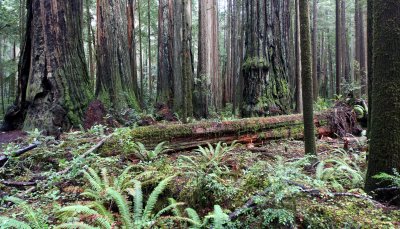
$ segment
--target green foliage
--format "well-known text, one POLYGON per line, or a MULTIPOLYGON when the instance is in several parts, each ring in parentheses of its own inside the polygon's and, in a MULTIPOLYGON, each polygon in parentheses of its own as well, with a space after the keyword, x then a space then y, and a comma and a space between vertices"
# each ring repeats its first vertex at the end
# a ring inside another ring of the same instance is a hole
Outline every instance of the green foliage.
POLYGON ((400 188, 400 173, 395 169, 393 169, 393 174, 381 173, 373 177, 373 178, 378 179, 384 181, 386 181, 391 182, 392 186, 392 187, 396 187, 400 188))
POLYGON ((263 225, 267 227, 267 226, 271 225, 274 221, 277 221, 279 224, 289 226, 294 224, 295 222, 295 216, 293 212, 289 210, 283 209, 279 209, 269 208, 267 209, 262 211, 263 223, 263 225))
POLYGON ((27 228, 31 229, 44 229, 49 228, 45 220, 46 219, 44 215, 42 214, 40 210, 35 210, 26 202, 18 198, 14 197, 7 197, 3 200, 11 202, 17 205, 17 207, 21 209, 24 214, 25 222, 14 219, 13 219, 6 217, 0 216, 0 228, 4 229, 9 228, 19 228, 23 229, 27 228))
POLYGON ((332 108, 333 104, 333 101, 331 100, 319 97, 318 96, 318 100, 315 102, 314 107, 315 111, 322 111, 327 110, 331 108, 332 108))
POLYGON ((170 148, 163 146, 167 143, 166 142, 162 142, 157 145, 154 149, 155 150, 147 150, 143 143, 137 142, 130 144, 130 146, 132 151, 131 152, 138 158, 143 161, 145 161, 147 162, 155 160, 160 155, 168 151, 169 149, 170 148))
POLYGON ((366 113, 367 113, 369 112, 365 109, 364 108, 364 107, 359 105, 355 105, 353 108, 353 109, 356 114, 358 119, 360 119, 364 117, 366 113))
MULTIPOLYGON (((178 206, 183 205, 183 203, 172 203, 158 211, 154 212, 156 204, 157 203, 162 192, 163 192, 174 177, 168 177, 159 183, 150 194, 145 205, 144 206, 142 187, 140 182, 136 180, 131 180, 134 184, 134 189, 130 188, 126 188, 126 192, 133 198, 133 212, 130 211, 131 207, 126 195, 120 190, 105 186, 104 195, 108 202, 108 204, 115 203, 118 209, 118 216, 114 219, 112 213, 107 210, 105 203, 95 201, 87 206, 79 205, 70 206, 62 208, 58 213, 62 220, 75 221, 73 222, 68 222, 57 227, 60 228, 70 228, 78 224, 85 228, 90 228, 92 224, 99 226, 102 228, 111 228, 119 223, 122 223, 122 228, 135 228, 139 229, 144 228, 150 228, 158 224, 163 224, 165 220, 170 220, 181 221, 186 219, 184 218, 164 217, 163 214, 171 211, 178 206), (83 220, 83 222, 79 219, 93 219, 91 220, 83 220), (76 218, 79 214, 80 218, 76 218)), ((102 186, 98 186, 98 181, 96 181, 94 186, 93 180, 99 180, 101 178, 91 176, 92 178, 89 182, 92 187, 100 188, 102 186)))
POLYGON ((345 187, 352 189, 357 188, 362 188, 364 181, 364 174, 356 163, 354 163, 344 150, 337 150, 332 153, 338 153, 340 156, 335 156, 324 160, 320 162, 317 166, 316 171, 316 178, 319 180, 328 182, 336 191, 344 191, 345 187))

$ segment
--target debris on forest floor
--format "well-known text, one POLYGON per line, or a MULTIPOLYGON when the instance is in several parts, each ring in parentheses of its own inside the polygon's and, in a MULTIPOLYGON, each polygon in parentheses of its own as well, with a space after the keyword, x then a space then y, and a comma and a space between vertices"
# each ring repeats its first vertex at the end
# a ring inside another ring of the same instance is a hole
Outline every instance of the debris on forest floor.
MULTIPOLYGON (((81 174, 81 169, 89 165, 96 171, 106 168, 110 174, 110 179, 116 178, 128 166, 133 166, 129 176, 141 182, 144 190, 149 190, 166 177, 174 176, 174 185, 169 185, 160 198, 157 209, 166 202, 162 198, 171 197, 197 210, 198 214, 205 215, 212 211, 214 205, 219 205, 237 219, 229 224, 231 228, 241 228, 245 225, 253 225, 254 228, 296 225, 306 227, 339 227, 347 225, 370 227, 397 227, 400 221, 400 211, 381 204, 370 203, 370 198, 361 190, 363 181, 352 176, 361 176, 365 170, 366 138, 349 137, 344 140, 324 137, 317 143, 319 161, 323 163, 321 168, 317 167, 311 171, 302 167, 307 164, 303 152, 304 142, 287 139, 259 142, 231 148, 223 144, 219 147, 213 148, 204 147, 196 151, 171 152, 167 154, 161 154, 146 162, 135 159, 130 152, 136 149, 128 139, 124 140, 129 129, 115 131, 114 135, 122 141, 118 145, 121 154, 108 157, 95 152, 108 138, 106 134, 113 131, 103 126, 96 126, 84 132, 78 131, 65 134, 58 140, 41 136, 26 136, 26 141, 41 140, 44 144, 18 158, 13 158, 4 166, 0 168, 0 196, 16 196, 24 199, 47 215, 46 219, 50 225, 61 223, 55 216, 58 208, 76 203, 88 203, 82 194, 87 186, 81 174), (244 205, 251 197, 267 188, 273 190, 252 200, 252 208, 244 208, 244 214, 233 213, 244 205), (217 148, 222 153, 209 165, 207 157, 199 156, 203 153, 217 152, 217 148), (318 190, 318 195, 307 195, 308 190, 318 190), (340 170, 340 166, 348 166, 350 173, 340 170), (358 212, 363 212, 365 217, 358 217, 358 212), (344 144, 348 144, 347 151, 343 150, 344 144), (344 193, 340 198, 336 193, 344 193)), ((17 208, 7 204, 0 206, 0 214, 8 216, 18 213, 17 208)))

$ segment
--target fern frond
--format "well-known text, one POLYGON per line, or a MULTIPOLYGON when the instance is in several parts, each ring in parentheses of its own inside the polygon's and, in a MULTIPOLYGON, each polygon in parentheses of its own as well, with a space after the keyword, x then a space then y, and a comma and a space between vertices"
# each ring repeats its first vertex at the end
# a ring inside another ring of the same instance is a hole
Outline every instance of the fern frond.
POLYGON ((3 229, 13 228, 20 229, 32 229, 27 223, 10 218, 6 217, 0 216, 0 228, 3 229))
MULTIPOLYGON (((178 207, 174 207, 176 208, 172 209, 172 213, 175 215, 173 216, 182 217, 182 214, 179 208, 178 207)), ((173 198, 168 198, 168 202, 171 204, 175 204, 177 203, 175 199, 173 198)))
POLYGON ((134 179, 135 188, 134 190, 130 189, 127 190, 130 195, 134 198, 134 221, 137 222, 141 220, 143 212, 143 196, 141 184, 139 181, 135 180, 134 179))
POLYGON ((114 222, 114 217, 112 213, 104 206, 104 204, 98 201, 94 201, 88 206, 95 210, 102 216, 108 220, 110 222, 114 222))
POLYGON ((146 205, 143 212, 143 216, 146 220, 147 219, 151 216, 152 210, 153 210, 155 205, 158 200, 159 195, 161 194, 168 185, 170 181, 175 177, 173 176, 171 176, 161 181, 157 186, 152 192, 149 197, 146 203, 146 205))
POLYGON ((15 197, 6 197, 5 200, 8 201, 12 202, 22 209, 25 214, 26 219, 33 228, 40 228, 40 229, 44 227, 47 228, 47 227, 46 223, 42 222, 40 218, 37 214, 32 208, 32 207, 27 204, 28 203, 23 200, 15 197))
POLYGON ((103 184, 105 188, 108 188, 110 185, 108 174, 107 170, 106 168, 102 168, 101 171, 102 178, 103 180, 103 184))
POLYGON ((129 206, 125 198, 117 191, 112 188, 107 188, 106 190, 106 194, 113 199, 115 203, 116 203, 123 222, 125 228, 133 228, 133 224, 131 220, 131 214, 130 216, 129 206))
POLYGON ((202 224, 202 222, 198 214, 194 209, 190 208, 186 208, 185 210, 188 216, 192 221, 193 219, 194 224, 191 224, 194 226, 198 226, 199 228, 202 224))
MULTIPOLYGON (((96 174, 94 178, 93 174, 88 172, 84 170, 82 170, 82 172, 84 177, 89 183, 92 189, 98 192, 99 192, 103 189, 102 187, 102 183, 100 178, 99 178, 97 174, 96 174)), ((88 168, 88 171, 92 171, 92 169, 90 168, 88 168)))
POLYGON ((176 207, 181 206, 185 204, 186 203, 180 202, 172 204, 171 204, 164 208, 159 211, 153 218, 156 219, 160 217, 161 217, 161 215, 169 211, 173 211, 171 210, 178 208, 176 207))
POLYGON ((224 227, 223 225, 229 221, 229 216, 223 212, 222 208, 218 205, 214 205, 213 220, 213 228, 218 229, 223 229, 224 227))
POLYGON ((81 222, 74 222, 72 223, 66 223, 56 226, 55 229, 99 229, 98 227, 94 227, 85 223, 81 222))

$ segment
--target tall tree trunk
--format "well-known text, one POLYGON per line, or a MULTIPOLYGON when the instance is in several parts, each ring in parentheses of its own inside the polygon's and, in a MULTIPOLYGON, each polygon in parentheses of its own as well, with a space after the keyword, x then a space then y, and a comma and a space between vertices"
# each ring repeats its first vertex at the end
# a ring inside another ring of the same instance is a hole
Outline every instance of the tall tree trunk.
MULTIPOLYGON (((372 13, 373 19, 373 29, 374 33, 373 40, 373 72, 372 93, 371 128, 370 133, 371 137, 367 176, 366 183, 366 190, 371 192, 380 187, 386 187, 391 184, 385 183, 373 177, 381 172, 393 174, 394 170, 400 171, 400 123, 398 119, 400 111, 400 73, 400 52, 398 47, 400 47, 400 16, 400 1, 396 0, 374 0, 372 13)), ((392 195, 388 194, 384 197, 393 198, 396 193, 392 195)), ((397 203, 400 202, 397 195, 397 203)))
POLYGON ((318 29, 317 25, 318 13, 318 0, 313 0, 313 18, 312 39, 312 65, 313 85, 313 97, 314 101, 317 101, 319 93, 318 84, 318 69, 317 71, 318 56, 317 51, 318 53, 318 29))
POLYGON ((128 108, 139 109, 138 101, 135 95, 131 71, 128 49, 128 45, 127 20, 126 7, 127 3, 126 0, 116 0, 111 3, 106 0, 97 0, 97 41, 98 39, 97 50, 98 54, 97 61, 97 77, 99 82, 96 89, 96 97, 102 100, 115 114, 119 114, 121 110, 128 108))
POLYGON ((148 7, 147 11, 148 21, 148 71, 149 89, 149 100, 151 103, 153 96, 153 79, 151 69, 152 71, 151 54, 151 29, 150 12, 151 14, 150 5, 150 0, 148 0, 148 7))
POLYGON ((140 97, 139 89, 138 84, 136 56, 136 51, 135 30, 135 16, 136 0, 128 0, 127 10, 127 14, 128 20, 127 18, 128 34, 128 39, 129 55, 131 72, 131 76, 133 84, 133 89, 135 93, 136 98, 139 99, 140 97))
POLYGON ((301 59, 300 38, 300 30, 299 9, 299 0, 295 0, 296 15, 295 18, 295 30, 296 34, 295 41, 295 46, 296 66, 296 111, 299 113, 303 113, 302 83, 301 72, 301 59))
POLYGON ((364 16, 364 12, 362 7, 360 5, 360 18, 359 16, 360 24, 360 71, 361 75, 360 73, 361 80, 360 78, 361 90, 361 95, 365 95, 367 92, 368 87, 367 82, 367 77, 366 73, 367 69, 367 59, 366 54, 367 56, 366 45, 365 27, 364 16))
POLYGON ((341 89, 342 69, 342 41, 341 36, 342 32, 341 21, 341 1, 343 0, 336 0, 336 95, 340 95, 341 93, 341 89))
POLYGON ((232 65, 233 62, 231 58, 232 58, 232 49, 234 48, 232 43, 233 39, 232 40, 233 31, 232 33, 233 27, 233 22, 232 24, 233 15, 233 11, 232 0, 227 0, 227 14, 226 35, 225 39, 226 49, 226 61, 224 73, 225 73, 224 78, 224 106, 225 104, 233 102, 232 99, 233 94, 232 91, 233 66, 232 65))
POLYGON ((183 99, 183 103, 181 109, 184 122, 186 122, 188 118, 193 116, 193 99, 192 95, 193 79, 193 74, 192 51, 191 49, 192 45, 192 35, 191 37, 192 29, 192 7, 191 0, 183 0, 182 11, 182 52, 183 56, 182 63, 182 73, 183 99))
POLYGON ((368 94, 368 127, 367 134, 370 139, 371 122, 372 120, 371 113, 372 103, 373 103, 371 90, 372 92, 373 88, 373 83, 372 85, 373 79, 373 38, 374 34, 373 21, 373 11, 374 9, 373 0, 367 0, 367 60, 367 66, 368 94))
POLYGON ((144 108, 144 83, 143 64, 143 57, 142 38, 142 27, 140 3, 140 1, 138 1, 138 8, 137 6, 138 14, 138 25, 139 43, 139 52, 140 78, 140 103, 142 108, 144 108))
MULTIPOLYGON (((361 49, 361 44, 360 15, 360 0, 355 0, 355 12, 354 16, 355 34, 355 45, 354 50, 355 48, 354 65, 354 79, 356 83, 360 83, 361 73, 361 59, 360 55, 361 49)), ((358 90, 356 92, 356 96, 360 97, 361 96, 361 92, 362 91, 358 90)))
POLYGON ((314 119, 313 110, 313 92, 312 88, 313 84, 312 72, 311 49, 310 30, 309 7, 309 0, 300 0, 300 15, 301 47, 301 55, 302 75, 303 97, 303 106, 304 130, 305 152, 307 154, 316 154, 315 135, 314 119))
POLYGON ((94 71, 93 54, 92 37, 91 30, 92 32, 91 26, 92 18, 90 10, 90 0, 86 0, 85 2, 86 8, 86 17, 87 23, 86 21, 87 27, 87 36, 88 56, 88 61, 89 73, 89 77, 91 81, 91 88, 95 88, 93 87, 94 83, 94 71))
POLYGON ((3 53, 3 40, 1 36, 0 38, 0 91, 1 101, 2 107, 1 105, 2 110, 2 114, 5 114, 5 110, 4 93, 4 81, 5 75, 3 71, 3 65, 2 61, 3 53))
POLYGON ((198 64, 197 79, 195 83, 195 89, 196 95, 194 100, 195 112, 195 116, 201 118, 207 118, 209 114, 210 109, 216 110, 220 109, 222 104, 221 96, 221 80, 219 76, 219 62, 218 39, 218 9, 216 0, 206 0, 202 1, 199 1, 199 29, 198 52, 198 64))
POLYGON ((157 92, 157 103, 163 104, 168 106, 169 108, 173 108, 174 90, 173 51, 174 53, 173 46, 174 33, 173 28, 173 2, 170 0, 159 0, 158 23, 158 69, 157 92))
POLYGON ((242 66, 243 70, 244 83, 243 98, 241 109, 242 116, 246 117, 259 115, 260 116, 283 113, 290 112, 290 93, 288 87, 288 62, 287 58, 288 54, 288 38, 286 35, 286 25, 288 18, 286 17, 288 9, 286 5, 287 0, 278 1, 246 0, 245 3, 246 22, 245 29, 246 38, 245 45, 245 60, 242 66))
POLYGON ((43 129, 49 134, 57 134, 61 131, 80 124, 83 117, 85 108, 92 97, 89 79, 85 61, 82 36, 82 24, 83 6, 82 1, 76 0, 65 1, 61 0, 48 1, 28 0, 27 5, 27 18, 26 31, 23 42, 19 64, 18 91, 15 103, 7 112, 3 128, 9 130, 19 128, 30 130, 34 128, 43 129))

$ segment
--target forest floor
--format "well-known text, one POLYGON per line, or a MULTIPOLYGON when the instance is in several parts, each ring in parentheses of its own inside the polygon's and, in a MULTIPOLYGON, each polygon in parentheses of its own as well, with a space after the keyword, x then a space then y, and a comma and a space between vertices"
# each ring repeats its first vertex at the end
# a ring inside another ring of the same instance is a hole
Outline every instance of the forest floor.
MULTIPOLYGON (((366 166, 366 138, 349 137, 346 141, 328 138, 318 140, 318 162, 303 155, 303 142, 290 139, 253 144, 228 146, 223 144, 219 147, 205 148, 198 150, 179 152, 169 151, 147 160, 139 160, 137 154, 130 153, 129 129, 112 130, 102 126, 98 126, 87 131, 77 131, 64 134, 58 139, 42 136, 37 132, 28 133, 16 132, 9 134, 0 133, 0 141, 3 154, 7 154, 37 141, 42 142, 39 147, 26 153, 19 157, 10 158, 0 169, 0 215, 25 220, 25 213, 21 207, 3 199, 7 196, 13 196, 25 200, 47 225, 57 225, 64 222, 78 221, 93 224, 93 219, 77 216, 80 212, 66 218, 59 214, 61 207, 77 204, 88 205, 93 198, 100 199, 103 194, 99 192, 97 197, 84 195, 94 185, 88 176, 82 176, 83 169, 90 174, 90 168, 100 174, 98 179, 117 180, 121 178, 134 179, 141 182, 144 199, 149 198, 150 193, 159 183, 167 178, 172 179, 159 197, 155 209, 159 210, 168 204, 168 197, 186 203, 178 208, 192 207, 202 217, 213 211, 215 205, 220 205, 230 219, 225 225, 226 228, 400 228, 400 210, 386 203, 380 203, 372 199, 362 191, 366 166), (114 146, 126 153, 115 155, 93 147, 104 139, 111 131, 120 141, 114 146), (123 172, 128 166, 129 172, 123 172), (92 149, 91 154, 84 154, 92 149)), ((168 228, 186 228, 187 224, 170 223, 168 228)), ((107 207, 115 216, 119 215, 114 205, 110 202, 107 207)), ((169 220, 176 211, 168 211, 160 217, 169 220)))

